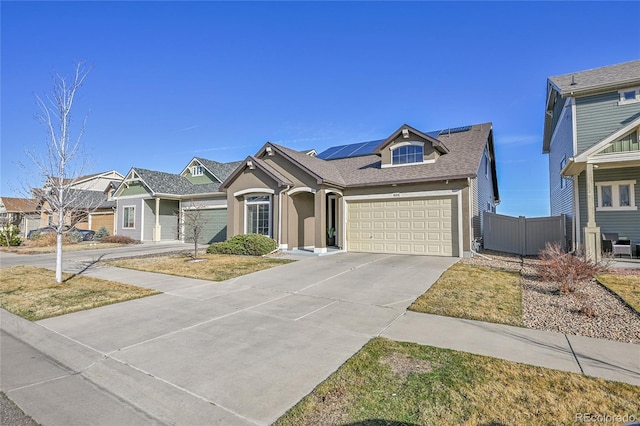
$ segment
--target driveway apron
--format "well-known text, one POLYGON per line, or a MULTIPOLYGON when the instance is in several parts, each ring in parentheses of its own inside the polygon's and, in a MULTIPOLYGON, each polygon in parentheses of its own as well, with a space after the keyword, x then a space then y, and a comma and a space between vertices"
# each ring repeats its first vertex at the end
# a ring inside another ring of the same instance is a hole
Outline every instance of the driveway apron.
POLYGON ((228 424, 268 424, 274 421, 361 348, 372 337, 378 335, 403 313, 408 305, 428 288, 457 259, 430 257, 345 253, 338 255, 315 257, 219 283, 102 267, 91 267, 83 273, 163 290, 164 294, 39 321, 39 325, 97 354, 99 359, 83 371, 82 376, 145 413, 155 422, 175 424, 221 422, 228 424), (200 407, 201 418, 194 414, 194 407, 200 407))

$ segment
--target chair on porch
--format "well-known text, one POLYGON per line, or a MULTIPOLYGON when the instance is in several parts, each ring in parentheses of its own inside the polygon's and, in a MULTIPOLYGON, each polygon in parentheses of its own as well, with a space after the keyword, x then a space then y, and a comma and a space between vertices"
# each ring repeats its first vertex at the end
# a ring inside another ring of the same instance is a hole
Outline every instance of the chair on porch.
POLYGON ((632 249, 631 240, 623 238, 619 238, 618 233, 602 233, 602 248, 605 253, 612 253, 614 257, 617 255, 627 255, 632 259, 632 249))

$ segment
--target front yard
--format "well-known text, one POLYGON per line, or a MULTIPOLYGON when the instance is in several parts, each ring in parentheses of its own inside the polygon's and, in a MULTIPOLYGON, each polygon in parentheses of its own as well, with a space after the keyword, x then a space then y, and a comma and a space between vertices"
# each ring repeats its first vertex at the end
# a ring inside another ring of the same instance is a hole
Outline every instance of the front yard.
POLYGON ((246 256, 211 254, 199 255, 198 259, 194 261, 190 255, 173 255, 126 259, 109 262, 109 265, 118 267, 166 274, 213 281, 222 281, 288 263, 292 260, 279 259, 256 256, 246 256))
POLYGON ((55 271, 29 266, 17 266, 1 269, 2 278, 0 282, 0 307, 24 318, 33 321, 139 298, 160 293, 157 291, 81 275, 63 274, 63 283, 59 284, 55 282, 55 271))
POLYGON ((540 261, 536 258, 489 252, 471 259, 463 259, 444 273, 434 285, 408 308, 415 311, 526 327, 550 331, 640 344, 640 274, 636 271, 617 271, 597 276, 597 280, 592 280, 576 286, 575 292, 568 294, 560 293, 558 284, 541 280, 535 268, 540 261))
POLYGON ((279 426, 308 424, 415 425, 526 425, 577 424, 603 414, 620 416, 617 423, 640 419, 640 404, 637 397, 640 387, 476 355, 414 344, 397 342, 376 337, 274 424, 279 426))

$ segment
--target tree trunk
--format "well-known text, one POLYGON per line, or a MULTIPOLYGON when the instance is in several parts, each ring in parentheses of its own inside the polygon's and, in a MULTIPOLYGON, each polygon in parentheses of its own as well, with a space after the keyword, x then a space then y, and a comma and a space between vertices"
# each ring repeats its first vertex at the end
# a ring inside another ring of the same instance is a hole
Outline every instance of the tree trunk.
POLYGON ((58 215, 58 223, 56 243, 56 283, 62 283, 62 252, 63 234, 62 232, 63 228, 64 212, 59 208, 58 215))

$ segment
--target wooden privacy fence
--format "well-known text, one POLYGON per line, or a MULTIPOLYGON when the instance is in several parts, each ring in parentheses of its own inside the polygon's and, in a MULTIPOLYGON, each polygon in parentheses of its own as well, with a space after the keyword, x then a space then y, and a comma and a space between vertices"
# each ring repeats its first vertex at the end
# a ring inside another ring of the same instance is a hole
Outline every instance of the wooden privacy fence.
POLYGON ((565 215, 535 218, 515 217, 506 216, 484 211, 483 216, 483 244, 485 249, 524 255, 536 255, 545 247, 546 243, 559 242, 564 250, 566 250, 565 223, 565 215))

